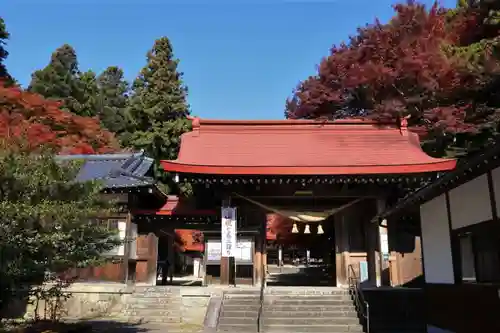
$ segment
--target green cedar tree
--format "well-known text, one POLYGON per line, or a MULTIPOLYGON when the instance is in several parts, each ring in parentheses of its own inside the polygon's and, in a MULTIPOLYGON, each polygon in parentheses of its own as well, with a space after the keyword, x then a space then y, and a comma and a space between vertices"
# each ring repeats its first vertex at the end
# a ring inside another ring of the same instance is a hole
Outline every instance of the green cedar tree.
MULTIPOLYGON (((165 159, 176 159, 179 147, 181 134, 189 130, 189 122, 186 117, 190 114, 187 99, 187 89, 182 80, 182 74, 178 69, 179 60, 174 57, 173 49, 171 43, 166 36, 155 41, 154 45, 147 55, 147 64, 133 83, 133 89, 128 112, 132 122, 130 131, 124 144, 137 149, 143 149, 158 162, 165 159)), ((169 178, 164 173, 158 163, 155 167, 155 176, 165 184, 173 185, 169 178)), ((171 187, 164 190, 172 190, 171 187)))

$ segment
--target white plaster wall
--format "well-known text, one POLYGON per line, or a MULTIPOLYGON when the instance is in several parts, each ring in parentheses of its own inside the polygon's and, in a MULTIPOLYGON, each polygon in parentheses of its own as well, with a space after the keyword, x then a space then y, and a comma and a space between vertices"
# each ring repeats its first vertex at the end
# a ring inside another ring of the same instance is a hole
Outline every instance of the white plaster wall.
POLYGON ((488 186, 487 175, 484 174, 454 189, 449 192, 452 223, 452 229, 461 228, 492 219, 492 211, 488 186))
POLYGON ((500 212, 500 166, 492 171, 493 186, 495 197, 496 202, 496 206, 497 212, 500 212))
POLYGON ((454 283, 454 275, 452 262, 451 245, 446 206, 446 199, 444 194, 429 201, 420 206, 423 252, 424 256, 423 260, 424 262, 425 281, 428 283, 454 283))

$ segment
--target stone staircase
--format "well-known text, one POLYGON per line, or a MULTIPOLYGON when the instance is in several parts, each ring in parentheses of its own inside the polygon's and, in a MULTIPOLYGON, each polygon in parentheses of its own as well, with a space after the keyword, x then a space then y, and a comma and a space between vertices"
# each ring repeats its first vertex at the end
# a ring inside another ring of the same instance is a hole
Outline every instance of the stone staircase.
POLYGON ((322 291, 316 290, 266 290, 265 300, 263 308, 262 329, 263 332, 274 333, 311 332, 318 333, 322 332, 337 333, 362 333, 363 329, 351 299, 347 290, 332 288, 322 291))
POLYGON ((182 300, 181 296, 174 293, 168 288, 152 287, 145 287, 143 288, 137 288, 135 292, 131 294, 127 300, 121 313, 117 315, 122 319, 129 322, 143 322, 169 324, 179 324, 181 321, 181 314, 182 300))
POLYGON ((181 294, 167 287, 147 287, 137 288, 126 300, 121 312, 116 314, 113 319, 122 322, 133 324, 141 324, 158 328, 162 331, 169 332, 196 332, 201 331, 202 327, 186 327, 194 325, 189 325, 183 322, 182 317, 182 313, 183 303, 181 294))
POLYGON ((222 306, 220 312, 218 323, 217 332, 257 332, 258 323, 257 319, 260 306, 260 290, 233 290, 235 291, 225 292, 222 301, 222 306))

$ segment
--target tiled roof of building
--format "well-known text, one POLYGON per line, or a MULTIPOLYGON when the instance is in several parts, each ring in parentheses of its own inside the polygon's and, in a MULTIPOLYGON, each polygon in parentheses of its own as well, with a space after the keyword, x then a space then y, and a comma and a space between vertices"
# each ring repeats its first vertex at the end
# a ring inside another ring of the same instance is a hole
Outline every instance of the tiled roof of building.
POLYGON ((356 120, 323 121, 305 120, 251 121, 215 120, 207 120, 194 118, 191 132, 183 134, 178 159, 171 161, 161 161, 164 169, 171 172, 199 174, 266 175, 341 175, 364 174, 404 174, 443 171, 453 169, 456 164, 456 160, 434 158, 428 155, 421 149, 418 135, 409 131, 405 126, 384 125, 372 121, 356 120))
POLYGON ((381 214, 375 217, 373 220, 381 220, 405 212, 406 209, 418 207, 422 204, 444 193, 465 183, 478 176, 494 169, 500 166, 500 142, 497 142, 459 164, 456 169, 410 193, 405 197, 399 200, 396 204, 389 208, 381 214))
POLYGON ((60 155, 56 158, 60 160, 83 160, 84 164, 77 175, 76 180, 80 181, 99 180, 103 181, 106 188, 115 188, 134 187, 152 185, 155 183, 153 178, 145 176, 152 166, 154 159, 145 156, 143 152, 137 153, 104 154, 98 155, 60 155))

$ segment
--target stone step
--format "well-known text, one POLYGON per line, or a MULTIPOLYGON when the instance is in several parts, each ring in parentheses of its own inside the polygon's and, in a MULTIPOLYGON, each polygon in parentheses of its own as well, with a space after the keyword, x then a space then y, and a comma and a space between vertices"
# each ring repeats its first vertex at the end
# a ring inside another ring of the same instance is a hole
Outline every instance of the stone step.
POLYGON ((232 311, 236 311, 244 309, 244 310, 249 311, 259 311, 260 305, 261 304, 251 304, 245 305, 243 308, 241 305, 237 304, 223 304, 223 308, 222 306, 223 311, 225 310, 232 311))
POLYGON ((253 289, 245 290, 239 289, 235 289, 233 290, 229 290, 224 292, 224 295, 227 296, 260 296, 260 289, 253 289))
POLYGON ((272 306, 279 305, 292 305, 315 306, 326 306, 345 305, 349 305, 353 302, 349 300, 345 300, 329 299, 328 298, 322 299, 318 299, 296 298, 279 298, 271 300, 265 300, 264 303, 272 306))
POLYGON ((266 305, 263 308, 263 312, 267 313, 271 311, 278 311, 301 312, 311 312, 334 311, 354 311, 355 309, 353 305, 344 304, 332 305, 315 305, 313 304, 309 305, 299 304, 301 305, 293 304, 273 304, 272 306, 266 305))
POLYGON ((172 293, 179 293, 179 288, 174 287, 170 286, 138 286, 134 287, 134 293, 148 293, 153 292, 172 293))
POLYGON ((182 305, 178 304, 168 304, 154 303, 146 304, 148 303, 143 303, 141 304, 125 304, 123 308, 126 310, 162 310, 177 309, 181 309, 182 305))
POLYGON ((202 325, 197 325, 182 323, 168 323, 154 322, 148 323, 147 321, 133 320, 135 319, 127 320, 126 318, 118 317, 109 317, 101 323, 92 322, 92 332, 127 332, 131 331, 138 332, 186 332, 201 332, 203 329, 202 325), (116 328, 116 323, 123 323, 123 329, 121 330, 116 328), (114 324, 110 327, 109 320, 112 320, 114 324), (133 327, 136 326, 140 325, 140 327, 133 327), (130 326, 133 326, 131 329, 130 326))
POLYGON ((182 304, 182 299, 166 298, 138 298, 132 297, 134 298, 129 298, 126 302, 129 304, 178 304, 182 304))
POLYGON ((124 310, 120 313, 126 316, 142 316, 146 317, 151 316, 163 316, 167 317, 180 318, 181 316, 181 312, 180 310, 164 309, 161 310, 151 309, 152 310, 144 309, 139 310, 135 309, 126 309, 128 310, 124 310))
POLYGON ((125 308, 130 309, 134 308, 141 309, 154 309, 173 308, 180 308, 183 304, 179 302, 170 303, 150 302, 128 302, 125 304, 125 308))
POLYGON ((331 318, 323 317, 304 317, 300 314, 296 314, 299 316, 292 318, 283 318, 271 317, 273 318, 266 317, 264 320, 264 325, 296 325, 300 326, 315 325, 357 325, 361 323, 357 317, 329 317, 331 318))
POLYGON ((129 315, 130 316, 128 316, 120 315, 115 317, 118 318, 124 321, 132 323, 162 323, 179 325, 183 323, 182 322, 180 317, 181 316, 177 317, 151 316, 129 315))
POLYGON ((258 314, 258 311, 250 311, 242 309, 243 310, 226 310, 222 309, 220 318, 239 318, 244 317, 257 318, 258 314))
POLYGON ((311 332, 318 333, 328 332, 329 333, 363 333, 363 329, 361 325, 299 325, 266 325, 262 328, 264 332, 280 333, 293 333, 300 332, 307 333, 311 332))
MULTIPOLYGON (((254 323, 250 325, 246 324, 228 324, 230 325, 224 324, 219 324, 217 330, 219 332, 238 332, 253 333, 257 332, 257 325, 258 324, 254 323)), ((289 331, 291 332, 287 332, 287 333, 291 333, 295 331, 289 331)))
POLYGON ((260 299, 254 299, 236 298, 228 298, 230 299, 225 299, 223 300, 223 304, 239 304, 243 305, 248 304, 260 304, 260 299))
POLYGON ((349 295, 349 291, 347 289, 339 288, 314 288, 310 289, 298 288, 276 288, 270 287, 265 290, 265 295, 280 296, 285 296, 289 295, 296 296, 320 296, 325 295, 323 296, 330 295, 349 295))
POLYGON ((228 325, 226 326, 233 325, 252 325, 257 326, 257 318, 255 317, 249 318, 251 317, 242 317, 236 318, 230 317, 232 318, 225 317, 223 317, 219 319, 219 325, 228 325))
POLYGON ((357 318, 357 313, 354 309, 348 310, 334 310, 312 311, 305 311, 301 312, 289 311, 282 311, 274 309, 265 309, 263 312, 266 318, 291 318, 295 317, 299 314, 300 317, 305 318, 320 318, 353 317, 357 318))
POLYGON ((305 295, 307 296, 299 295, 281 295, 283 296, 267 295, 266 294, 265 299, 272 300, 276 299, 283 300, 304 300, 308 301, 321 300, 331 300, 348 301, 352 301, 352 300, 351 296, 346 294, 346 295, 339 294, 337 295, 305 295))
POLYGON ((154 294, 148 294, 142 295, 132 294, 130 298, 143 299, 153 299, 157 298, 164 299, 180 299, 181 297, 182 296, 172 295, 154 294))

